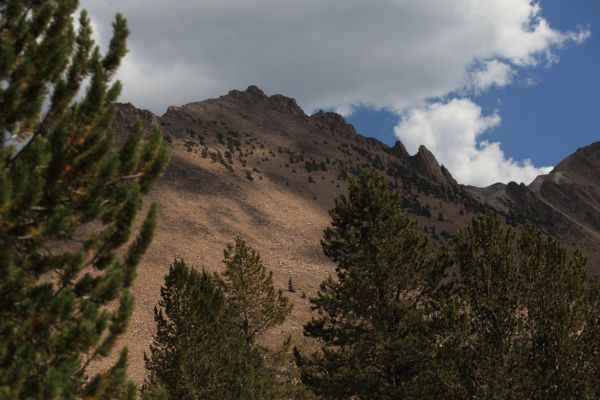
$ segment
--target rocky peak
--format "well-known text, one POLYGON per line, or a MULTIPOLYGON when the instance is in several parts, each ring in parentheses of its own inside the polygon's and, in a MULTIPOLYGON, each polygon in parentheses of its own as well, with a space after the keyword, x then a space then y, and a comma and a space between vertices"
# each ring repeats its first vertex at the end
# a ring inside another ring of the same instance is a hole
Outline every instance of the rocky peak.
POLYGON ((245 91, 231 90, 226 97, 232 97, 241 101, 247 104, 260 104, 277 111, 294 114, 295 115, 305 115, 303 110, 299 107, 294 99, 278 94, 269 96, 263 91, 255 85, 250 85, 245 91))
POLYGON ((268 97, 261 89, 254 85, 249 85, 245 91, 233 90, 229 91, 227 96, 234 97, 240 99, 256 101, 265 101, 268 97))
POLYGON ((425 146, 421 145, 419 148, 417 153, 413 156, 408 157, 409 164, 420 174, 435 181, 436 182, 442 184, 456 184, 456 182, 449 172, 445 167, 441 167, 435 157, 425 146))
POLYGON ((258 87, 254 85, 249 85, 251 86, 248 86, 245 92, 250 95, 260 99, 265 99, 269 97, 258 87))
POLYGON ((391 149, 392 154, 403 160, 409 157, 411 157, 410 156, 402 142, 397 140, 394 145, 391 149))
POLYGON ((149 110, 145 109, 139 109, 130 103, 115 103, 115 119, 120 120, 130 120, 139 119, 143 122, 147 122, 154 123, 157 121, 157 116, 149 110))
POLYGON ((339 133, 352 134, 356 134, 356 131, 354 127, 346 121, 344 117, 337 113, 333 112, 328 112, 321 110, 311 116, 314 121, 324 126, 333 132, 339 133))
POLYGON ((132 129, 136 121, 140 122, 144 130, 149 131, 154 124, 158 124, 158 117, 150 111, 145 109, 140 109, 129 103, 115 103, 115 115, 113 121, 113 126, 115 132, 114 139, 116 146, 122 146, 132 129))
POLYGON ((569 220, 594 236, 600 238, 600 197, 600 141, 581 148, 558 164, 551 173, 537 177, 528 187, 544 203, 551 204, 554 209, 568 216, 569 220))
POLYGON ((551 173, 566 173, 569 175, 576 175, 587 180, 600 184, 600 141, 578 149, 573 154, 566 158, 557 165, 551 173))
POLYGON ((304 112, 296 103, 295 99, 287 97, 282 95, 277 94, 268 98, 268 102, 272 108, 282 112, 287 112, 295 115, 299 115, 304 116, 304 112))
POLYGON ((457 181, 455 180, 448 169, 443 165, 442 164, 441 169, 442 173, 445 177, 448 182, 452 185, 458 185, 457 181))

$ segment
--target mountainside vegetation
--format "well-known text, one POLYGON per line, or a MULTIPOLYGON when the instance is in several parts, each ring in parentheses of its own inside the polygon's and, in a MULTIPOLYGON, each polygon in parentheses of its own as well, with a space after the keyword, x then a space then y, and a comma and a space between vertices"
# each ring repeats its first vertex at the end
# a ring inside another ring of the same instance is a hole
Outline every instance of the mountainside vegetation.
MULTIPOLYGON (((167 275, 156 314, 157 332, 146 365, 151 372, 145 395, 162 394, 164 399, 189 398, 237 398, 260 399, 309 398, 309 389, 316 398, 333 399, 522 399, 596 399, 600 394, 597 376, 600 371, 600 284, 586 275, 584 258, 578 251, 569 256, 565 248, 530 223, 521 232, 503 225, 494 214, 478 216, 454 238, 448 250, 432 248, 426 236, 401 208, 399 195, 374 169, 366 168, 350 179, 348 193, 339 197, 331 211, 331 226, 325 230, 322 242, 324 253, 336 262, 336 275, 323 281, 316 296, 309 299, 316 316, 304 326, 305 335, 315 340, 312 350, 294 348, 294 364, 278 369, 273 351, 256 344, 256 338, 266 331, 251 327, 281 324, 290 310, 282 291, 276 292, 258 253, 239 237, 224 249, 224 276, 191 270, 181 261, 175 261, 167 275)), ((290 360, 290 353, 279 353, 290 360)))
MULTIPOLYGON (((306 115, 292 99, 277 95, 269 96, 253 85, 244 91, 233 90, 224 96, 169 109, 160 117, 129 104, 119 105, 114 125, 117 132, 127 133, 136 118, 141 118, 145 124, 158 123, 172 151, 173 161, 151 196, 159 205, 159 224, 157 232, 161 246, 151 245, 148 263, 134 287, 139 306, 134 313, 133 322, 136 335, 128 335, 126 341, 138 371, 143 371, 141 359, 151 339, 152 307, 159 292, 159 284, 173 258, 180 257, 212 272, 221 272, 222 248, 236 236, 242 237, 260 251, 273 275, 273 281, 277 288, 287 287, 292 311, 280 328, 268 330, 263 337, 264 344, 278 344, 289 334, 297 341, 311 341, 302 336, 304 322, 312 318, 309 299, 317 294, 319 283, 334 271, 335 263, 323 254, 319 238, 329 223, 328 211, 339 195, 346 193, 350 180, 364 167, 373 167, 399 195, 402 210, 413 219, 428 238, 433 249, 451 246, 454 236, 478 214, 496 213, 502 224, 522 230, 528 220, 565 245, 569 254, 579 247, 587 256, 586 270, 592 275, 597 274, 600 257, 599 234, 585 215, 597 215, 593 193, 600 188, 596 177, 582 170, 582 164, 598 171, 598 145, 574 154, 571 161, 559 171, 539 178, 539 195, 535 185, 497 184, 487 188, 476 188, 459 185, 424 146, 414 155, 409 155, 400 142, 391 148, 373 139, 361 135, 339 115, 327 111, 306 115)), ((145 378, 143 372, 136 375, 135 379, 139 384, 145 378)))
POLYGON ((572 398, 591 399, 600 396, 600 383, 597 378, 600 366, 600 287, 597 280, 587 278, 584 257, 577 251, 569 258, 565 248, 529 223, 521 233, 503 226, 494 214, 475 217, 470 225, 461 230, 451 244, 449 253, 428 249, 428 242, 414 222, 401 211, 397 195, 389 190, 387 182, 369 168, 350 181, 348 196, 340 196, 331 212, 332 224, 325 232, 322 244, 325 254, 336 262, 336 277, 325 280, 311 303, 318 316, 305 325, 305 335, 319 339, 322 349, 310 355, 295 354, 303 382, 316 394, 324 398, 397 399, 405 398, 460 399, 472 398, 503 399, 527 398, 564 399, 572 398))

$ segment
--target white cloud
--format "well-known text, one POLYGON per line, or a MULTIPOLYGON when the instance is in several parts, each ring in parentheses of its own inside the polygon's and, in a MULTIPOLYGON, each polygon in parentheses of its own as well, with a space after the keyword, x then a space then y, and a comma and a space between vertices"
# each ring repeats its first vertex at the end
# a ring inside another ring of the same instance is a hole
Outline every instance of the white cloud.
POLYGON ((568 40, 572 41, 578 44, 581 44, 587 40, 591 37, 591 32, 589 28, 583 29, 583 28, 578 31, 574 32, 569 32, 568 35, 568 40))
POLYGON ((486 91, 488 89, 493 86, 499 87, 503 87, 510 84, 515 74, 515 72, 511 66, 498 60, 492 60, 484 63, 481 67, 474 70, 470 75, 470 82, 466 84, 467 88, 471 89, 477 93, 486 91))
POLYGON ((501 119, 497 113, 483 115, 480 106, 467 99, 454 99, 447 102, 431 104, 427 106, 410 109, 403 114, 401 121, 395 129, 396 135, 404 144, 409 152, 415 153, 421 143, 435 154, 440 163, 444 164, 459 182, 479 186, 485 186, 498 182, 508 182, 512 180, 519 182, 529 183, 538 175, 548 173, 551 167, 535 168, 529 160, 517 161, 505 156, 499 143, 481 139, 484 133, 500 125, 501 119))

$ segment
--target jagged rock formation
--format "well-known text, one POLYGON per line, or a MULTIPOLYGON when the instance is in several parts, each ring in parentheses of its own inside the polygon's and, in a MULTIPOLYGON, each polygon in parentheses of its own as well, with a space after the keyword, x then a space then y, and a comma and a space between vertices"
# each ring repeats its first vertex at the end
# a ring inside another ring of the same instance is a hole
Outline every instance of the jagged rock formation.
POLYGON ((518 224, 530 220, 541 226, 550 234, 561 240, 565 245, 583 249, 589 260, 588 270, 595 275, 600 274, 600 141, 579 149, 557 165, 549 174, 539 176, 528 186, 512 182, 507 185, 496 184, 486 188, 469 188, 470 192, 480 201, 489 205, 506 216, 509 222, 518 224))
POLYGON ((568 215, 579 227, 596 232, 600 232, 600 192, 600 141, 580 149, 557 165, 550 174, 538 177, 530 186, 539 199, 548 204, 564 215, 568 215))
POLYGON ((446 185, 456 185, 457 183, 446 168, 444 166, 440 166, 435 157, 425 146, 421 145, 419 148, 417 153, 413 156, 408 158, 410 164, 416 172, 426 177, 439 184, 446 185))
MULTIPOLYGON (((163 277, 174 258, 184 258, 190 265, 215 271, 221 271, 222 248, 238 234, 261 252, 266 265, 273 270, 276 285, 284 289, 290 276, 298 293, 287 293, 296 307, 285 325, 269 333, 265 339, 267 343, 278 343, 289 333, 302 342, 301 326, 310 316, 308 300, 302 294, 313 295, 322 279, 332 272, 333 267, 323 255, 320 246, 322 232, 329 222, 328 210, 337 196, 345 191, 347 180, 361 165, 370 165, 378 169, 403 196, 406 211, 413 214, 433 241, 444 243, 476 213, 495 210, 510 223, 518 224, 529 218, 539 222, 549 232, 571 244, 579 245, 593 238, 581 225, 597 232, 598 204, 598 173, 579 173, 584 166, 598 172, 598 149, 594 148, 557 167, 550 178, 543 178, 531 188, 513 183, 480 189, 459 185, 444 166, 440 166, 431 152, 422 146, 412 157, 399 141, 391 148, 374 139, 362 136, 338 114, 320 111, 308 117, 292 98, 279 95, 269 96, 254 85, 243 91, 234 90, 219 98, 169 108, 165 114, 159 117, 128 104, 118 105, 114 124, 118 143, 128 132, 137 117, 145 124, 157 123, 171 144, 172 162, 166 174, 158 183, 150 197, 159 205, 159 223, 154 242, 144 260, 133 288, 136 300, 136 307, 128 334, 122 342, 130 347, 132 376, 139 383, 144 378, 143 352, 147 350, 154 327, 152 310, 158 298, 163 277), (570 211, 571 205, 558 205, 563 198, 573 201, 570 190, 578 192, 575 196, 582 205, 576 213, 570 211)), ((599 247, 600 239, 592 245, 599 247)))

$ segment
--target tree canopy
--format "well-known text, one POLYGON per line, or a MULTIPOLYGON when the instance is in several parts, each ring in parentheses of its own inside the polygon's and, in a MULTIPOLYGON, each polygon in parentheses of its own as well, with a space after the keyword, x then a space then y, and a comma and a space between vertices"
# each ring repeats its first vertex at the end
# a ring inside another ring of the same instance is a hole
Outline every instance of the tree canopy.
POLYGON ((250 247, 243 239, 236 237, 234 244, 228 244, 224 251, 224 257, 225 271, 223 275, 225 282, 225 289, 228 295, 228 301, 233 310, 238 325, 243 331, 247 341, 253 342, 256 336, 277 325, 281 324, 290 313, 292 307, 288 300, 283 294, 281 290, 275 290, 273 285, 272 272, 265 269, 258 252, 250 247))
POLYGON ((131 398, 134 388, 126 379, 126 350, 122 352, 116 364, 106 372, 87 377, 87 365, 109 355, 118 337, 126 330, 133 303, 129 289, 140 261, 152 238, 156 217, 155 207, 149 207, 138 230, 132 228, 142 206, 142 200, 154 181, 164 170, 168 160, 168 151, 157 128, 147 137, 138 125, 118 152, 113 145, 111 129, 114 103, 122 87, 113 77, 126 51, 127 26, 125 19, 118 14, 113 24, 113 36, 104 55, 93 41, 90 21, 85 11, 81 12, 76 25, 73 15, 78 11, 78 0, 44 1, 8 0, 0 3, 0 294, 0 395, 6 398, 72 399, 77 398, 131 398))
POLYGON ((336 277, 330 277, 322 283, 317 296, 311 299, 312 306, 319 315, 305 326, 305 334, 322 342, 321 351, 308 356, 295 352, 302 374, 302 379, 316 394, 327 398, 397 399, 412 393, 433 359, 434 328, 436 303, 432 295, 443 270, 434 259, 426 238, 415 222, 403 212, 398 194, 390 190, 388 182, 371 169, 363 169, 356 178, 350 180, 348 194, 339 197, 330 213, 332 218, 331 226, 325 230, 322 244, 325 254, 336 263, 336 277))
POLYGON ((223 282, 219 276, 205 271, 199 272, 187 267, 183 261, 177 260, 171 266, 161 291, 161 298, 155 312, 157 329, 150 351, 150 355, 146 357, 146 366, 150 374, 145 386, 150 390, 162 388, 170 399, 190 400, 197 399, 271 399, 273 395, 271 379, 262 367, 260 353, 248 343, 243 331, 238 327, 234 309, 228 304, 223 282))
POLYGON ((517 233, 511 228, 504 228, 495 215, 477 216, 471 224, 460 232, 453 247, 453 257, 461 280, 453 283, 453 299, 455 306, 447 341, 448 357, 456 374, 445 386, 455 398, 526 399, 595 399, 600 395, 599 369, 600 365, 600 287, 597 281, 586 276, 584 256, 576 250, 572 255, 559 243, 530 223, 517 233))

